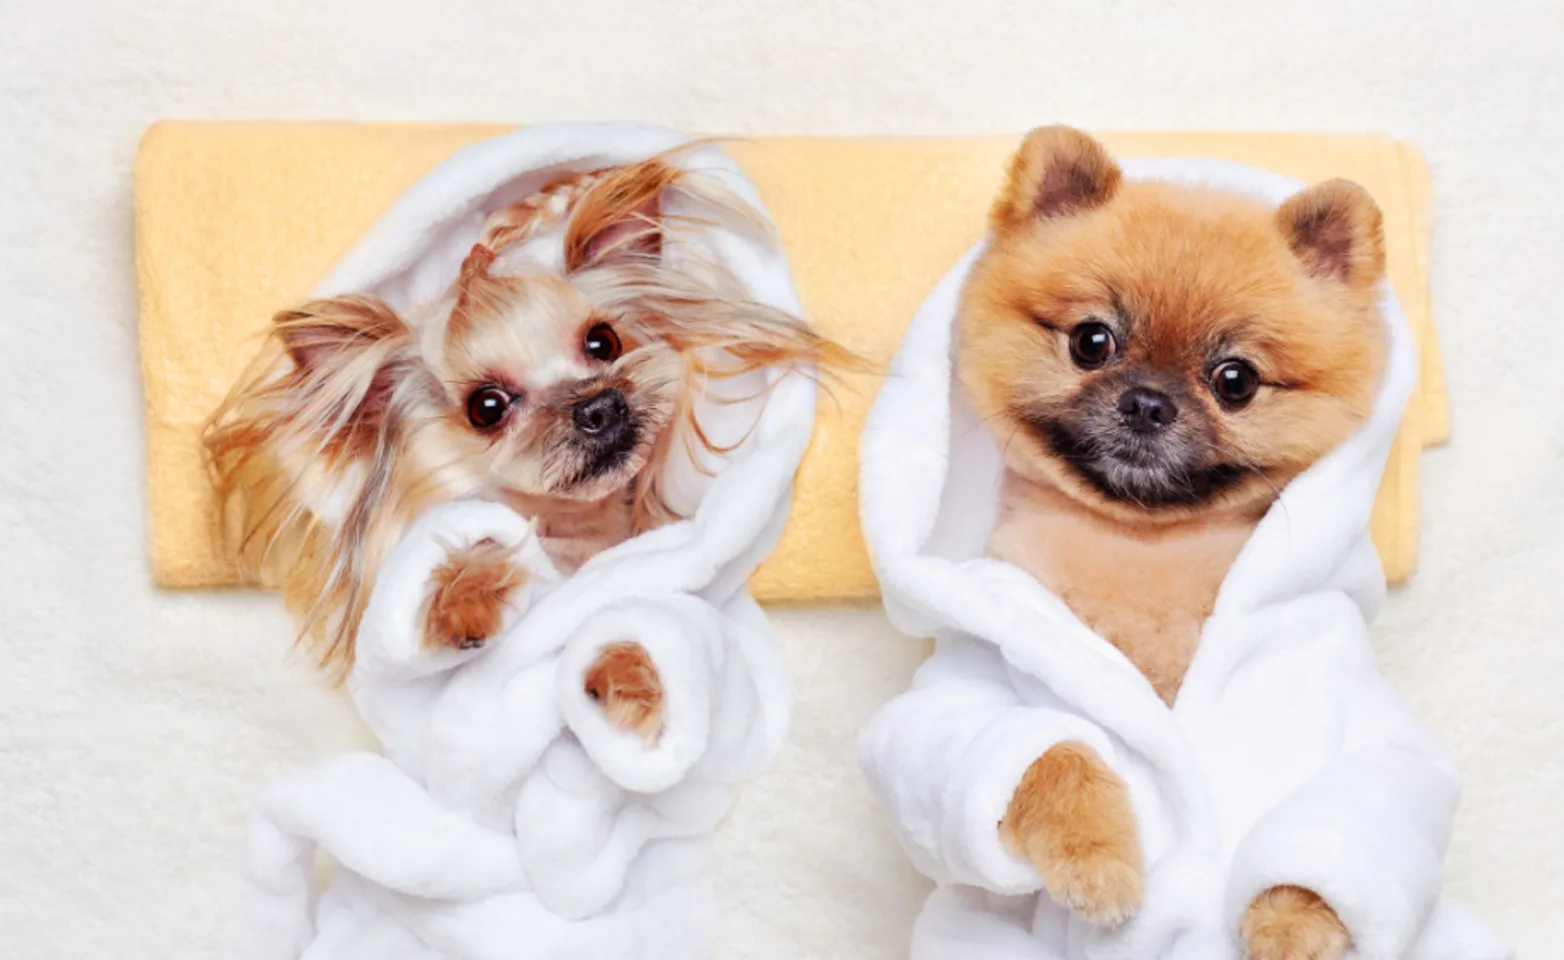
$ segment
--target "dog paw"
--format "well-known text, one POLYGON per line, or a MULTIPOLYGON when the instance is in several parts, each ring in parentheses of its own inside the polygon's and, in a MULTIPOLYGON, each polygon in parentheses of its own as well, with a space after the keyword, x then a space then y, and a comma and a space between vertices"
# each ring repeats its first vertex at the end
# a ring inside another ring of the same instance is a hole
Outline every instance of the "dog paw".
POLYGON ((1325 901, 1312 891, 1297 886, 1278 886, 1266 890, 1251 903, 1241 919, 1240 930, 1246 949, 1245 960, 1340 960, 1350 945, 1349 934, 1336 913, 1325 901))
POLYGON ((662 728, 663 690, 661 680, 644 648, 632 642, 621 642, 605 646, 585 674, 585 692, 600 704, 609 722, 620 729, 638 734, 650 745, 655 744, 662 728))
POLYGON ((506 606, 513 594, 527 582, 527 573, 515 563, 516 550, 488 538, 467 546, 450 550, 444 563, 433 571, 429 595, 424 606, 424 643, 427 648, 465 650, 480 647, 500 631, 506 606))
POLYGON ((1142 902, 1144 875, 1137 825, 1124 783, 1087 745, 1067 742, 1054 746, 1028 769, 999 828, 1007 847, 1031 861, 1038 870, 1050 896, 1082 918, 1101 926, 1115 927, 1133 917, 1142 902))
POLYGON ((1116 927, 1133 917, 1140 905, 1143 889, 1143 869, 1141 864, 1111 851, 1099 850, 1076 857, 1059 858, 1042 871, 1045 887, 1056 901, 1066 906, 1079 916, 1099 926, 1116 927))

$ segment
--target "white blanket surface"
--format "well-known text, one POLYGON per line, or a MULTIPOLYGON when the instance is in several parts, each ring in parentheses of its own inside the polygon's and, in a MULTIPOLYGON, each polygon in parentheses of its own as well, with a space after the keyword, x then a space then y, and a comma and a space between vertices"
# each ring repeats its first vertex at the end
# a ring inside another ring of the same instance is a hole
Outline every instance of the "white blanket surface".
MULTIPOLYGON (((1375 669, 1367 627, 1386 591, 1366 525, 1389 447, 1416 377, 1410 331, 1387 285, 1381 302, 1392 342, 1384 382, 1368 425, 1286 487, 1229 570, 1182 688, 1170 710, 1123 655, 1084 626, 1059 599, 1020 569, 982 555, 997 503, 999 452, 952 380, 952 331, 962 284, 979 250, 972 251, 938 285, 913 320, 864 433, 861 480, 863 521, 891 620, 910 634, 937 637, 935 652, 906 692, 877 715, 862 737, 863 764, 915 865, 939 884, 913 931, 915 960, 1218 960, 1242 955, 1235 935, 1243 908, 1270 886, 1292 884, 1317 891, 1338 911, 1362 960, 1502 960, 1509 951, 1481 922, 1441 897, 1442 871, 1460 789, 1450 761, 1375 669), (1003 847, 997 827, 1028 765, 1063 740, 1086 742, 1126 780, 1136 813, 1149 876, 1138 916, 1118 929, 1098 929, 1070 915, 1047 896, 1035 867, 1003 847)), ((1215 185, 1279 203, 1299 186, 1268 172, 1212 161, 1126 162, 1126 176, 1215 185)))
MULTIPOLYGON (((566 579, 555 571, 529 521, 500 504, 470 501, 438 507, 416 523, 386 560, 361 625, 348 690, 384 754, 344 753, 268 789, 259 805, 247 843, 235 954, 246 960, 533 960, 694 960, 711 951, 708 834, 731 805, 736 787, 762 769, 785 737, 792 688, 765 619, 743 585, 775 539, 787 514, 792 475, 811 432, 815 387, 811 378, 771 370, 768 396, 740 383, 746 401, 706 406, 700 420, 718 444, 744 440, 709 476, 674 458, 674 491, 695 505, 690 519, 651 531, 599 555, 566 579), (420 608, 448 551, 485 539, 513 547, 532 577, 512 603, 501 635, 471 651, 429 651, 419 636, 420 608), (605 646, 629 640, 642 646, 663 687, 662 727, 653 744, 613 726, 585 688, 585 675, 605 646), (336 861, 328 888, 316 904, 313 871, 317 849, 336 861)), ((564 169, 590 169, 645 158, 682 142, 675 133, 625 125, 543 125, 477 145, 452 158, 405 193, 316 292, 373 292, 404 312, 444 294, 487 215, 564 169)), ((754 299, 796 314, 800 307, 776 242, 711 224, 698 227, 703 256, 723 264, 754 299)), ((751 186, 719 150, 704 146, 679 160, 723 181, 762 210, 751 186)))

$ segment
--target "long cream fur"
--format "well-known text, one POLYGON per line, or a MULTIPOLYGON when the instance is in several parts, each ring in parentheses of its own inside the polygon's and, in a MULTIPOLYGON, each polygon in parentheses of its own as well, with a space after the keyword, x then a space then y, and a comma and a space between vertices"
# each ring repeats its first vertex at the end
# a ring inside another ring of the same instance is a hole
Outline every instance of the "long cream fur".
MULTIPOLYGON (((264 351, 209 422, 204 438, 221 507, 222 532, 245 570, 262 583, 281 586, 322 666, 342 678, 352 661, 354 636, 381 561, 413 518, 435 504, 470 496, 499 495, 492 463, 526 454, 493 450, 510 439, 477 436, 466 421, 460 392, 465 386, 442 377, 476 351, 513 349, 519 332, 494 322, 519 298, 587 299, 593 314, 611 315, 637 345, 603 375, 620 377, 630 390, 655 391, 668 371, 678 380, 672 410, 623 494, 631 504, 628 523, 592 515, 599 503, 557 502, 594 551, 676 518, 661 488, 677 420, 712 454, 730 452, 709 439, 695 417, 707 381, 773 367, 798 372, 855 364, 852 356, 811 333, 797 318, 749 299, 732 275, 682 242, 708 224, 763 231, 764 218, 722 184, 663 155, 630 166, 567 176, 491 217, 434 320, 444 331, 415 330, 384 303, 361 295, 316 301, 277 314, 264 351), (505 275, 506 254, 564 217, 565 276, 505 275), (661 202, 672 195, 708 217, 662 215, 661 202), (677 359, 673 369, 657 360, 658 351, 677 359), (665 248, 678 245, 681 257, 664 256, 665 248)), ((602 513, 623 501, 601 499, 602 513)))

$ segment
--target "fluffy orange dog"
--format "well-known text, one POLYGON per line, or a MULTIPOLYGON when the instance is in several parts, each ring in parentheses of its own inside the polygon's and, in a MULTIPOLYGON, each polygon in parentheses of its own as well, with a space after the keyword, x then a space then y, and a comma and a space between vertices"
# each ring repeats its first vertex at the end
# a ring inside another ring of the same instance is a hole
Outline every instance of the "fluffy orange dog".
MULTIPOLYGON (((1227 569, 1282 487, 1363 424, 1371 410, 1386 348, 1375 293, 1385 270, 1380 212, 1364 190, 1344 181, 1330 181, 1298 194, 1278 210, 1237 195, 1151 182, 1127 182, 1102 146, 1079 131, 1055 126, 1033 131, 1013 161, 1007 185, 992 211, 993 242, 968 281, 958 323, 958 378, 1004 452, 1006 468, 990 553, 1026 569, 1135 663, 1166 703, 1175 699, 1227 569)), ((1052 897, 1100 924, 1121 922, 1138 908, 1144 876, 1138 834, 1124 783, 1084 744, 1064 742, 1029 768, 1000 827, 1007 845, 1036 864, 1052 897)), ((1347 933, 1330 906, 1309 890, 1278 886, 1259 896, 1244 915, 1241 933, 1254 960, 1335 960, 1348 948, 1347 933)))

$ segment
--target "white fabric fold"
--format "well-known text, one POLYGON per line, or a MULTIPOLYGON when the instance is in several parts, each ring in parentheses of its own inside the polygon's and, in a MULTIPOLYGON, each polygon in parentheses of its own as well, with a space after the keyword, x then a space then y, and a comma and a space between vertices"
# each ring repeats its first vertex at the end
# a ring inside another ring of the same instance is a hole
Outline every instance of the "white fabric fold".
MULTIPOLYGON (((792 689, 767 624, 744 585, 785 524, 793 475, 811 433, 816 391, 809 377, 768 370, 735 387, 752 401, 707 405, 700 422, 717 440, 746 436, 709 476, 697 469, 672 478, 692 508, 689 517, 598 554, 567 580, 554 571, 528 520, 493 502, 460 502, 434 509, 411 528, 384 564, 360 628, 349 691, 385 753, 342 756, 267 790, 253 820, 244 865, 236 956, 250 960, 537 960, 698 958, 709 954, 708 833, 732 803, 736 788, 774 755, 787 729, 792 689), (421 645, 417 624, 432 574, 451 550, 488 537, 513 547, 532 577, 511 603, 502 633, 477 650, 430 652, 421 645), (585 690, 585 674, 604 645, 629 641, 644 648, 664 688, 664 725, 654 743, 611 726, 585 690), (319 851, 334 861, 329 882, 316 896, 313 860, 319 851)), ((406 192, 315 292, 369 292, 405 312, 444 293, 485 217, 560 172, 638 161, 687 141, 676 133, 644 127, 608 124, 539 126, 465 149, 406 192)), ((801 312, 784 256, 774 240, 717 223, 700 227, 702 253, 726 266, 754 300, 797 314, 801 312)), ((718 148, 703 145, 678 160, 713 176, 765 214, 754 188, 718 148)))
MULTIPOLYGON (((936 638, 935 651, 912 685, 871 720, 860 742, 863 765, 914 864, 939 884, 915 929, 912 955, 919 960, 1132 960, 1238 958, 1237 918, 1256 894, 1275 884, 1297 884, 1318 891, 1340 913, 1361 960, 1500 960, 1511 953, 1489 926, 1441 896, 1441 871, 1459 791, 1451 764, 1375 670, 1367 625, 1384 598, 1384 580, 1366 529, 1385 459, 1416 378, 1410 332, 1388 286, 1381 301, 1391 341, 1388 370, 1369 424, 1286 487, 1227 575, 1181 692, 1169 710, 1125 657, 1089 629, 1055 596, 1018 568, 982 555, 997 506, 1000 454, 952 380, 952 330, 961 290, 981 246, 951 269, 915 315, 865 429, 861 453, 861 513, 888 614, 905 633, 936 638), (1000 845, 996 827, 1027 764, 1067 739, 1088 743, 1125 779, 1140 826, 1148 880, 1140 914, 1117 930, 1095 929, 1061 910, 1042 890, 1036 871, 1000 845)), ((1279 203, 1301 186, 1271 173, 1215 160, 1127 161, 1125 175, 1212 185, 1279 203)))

